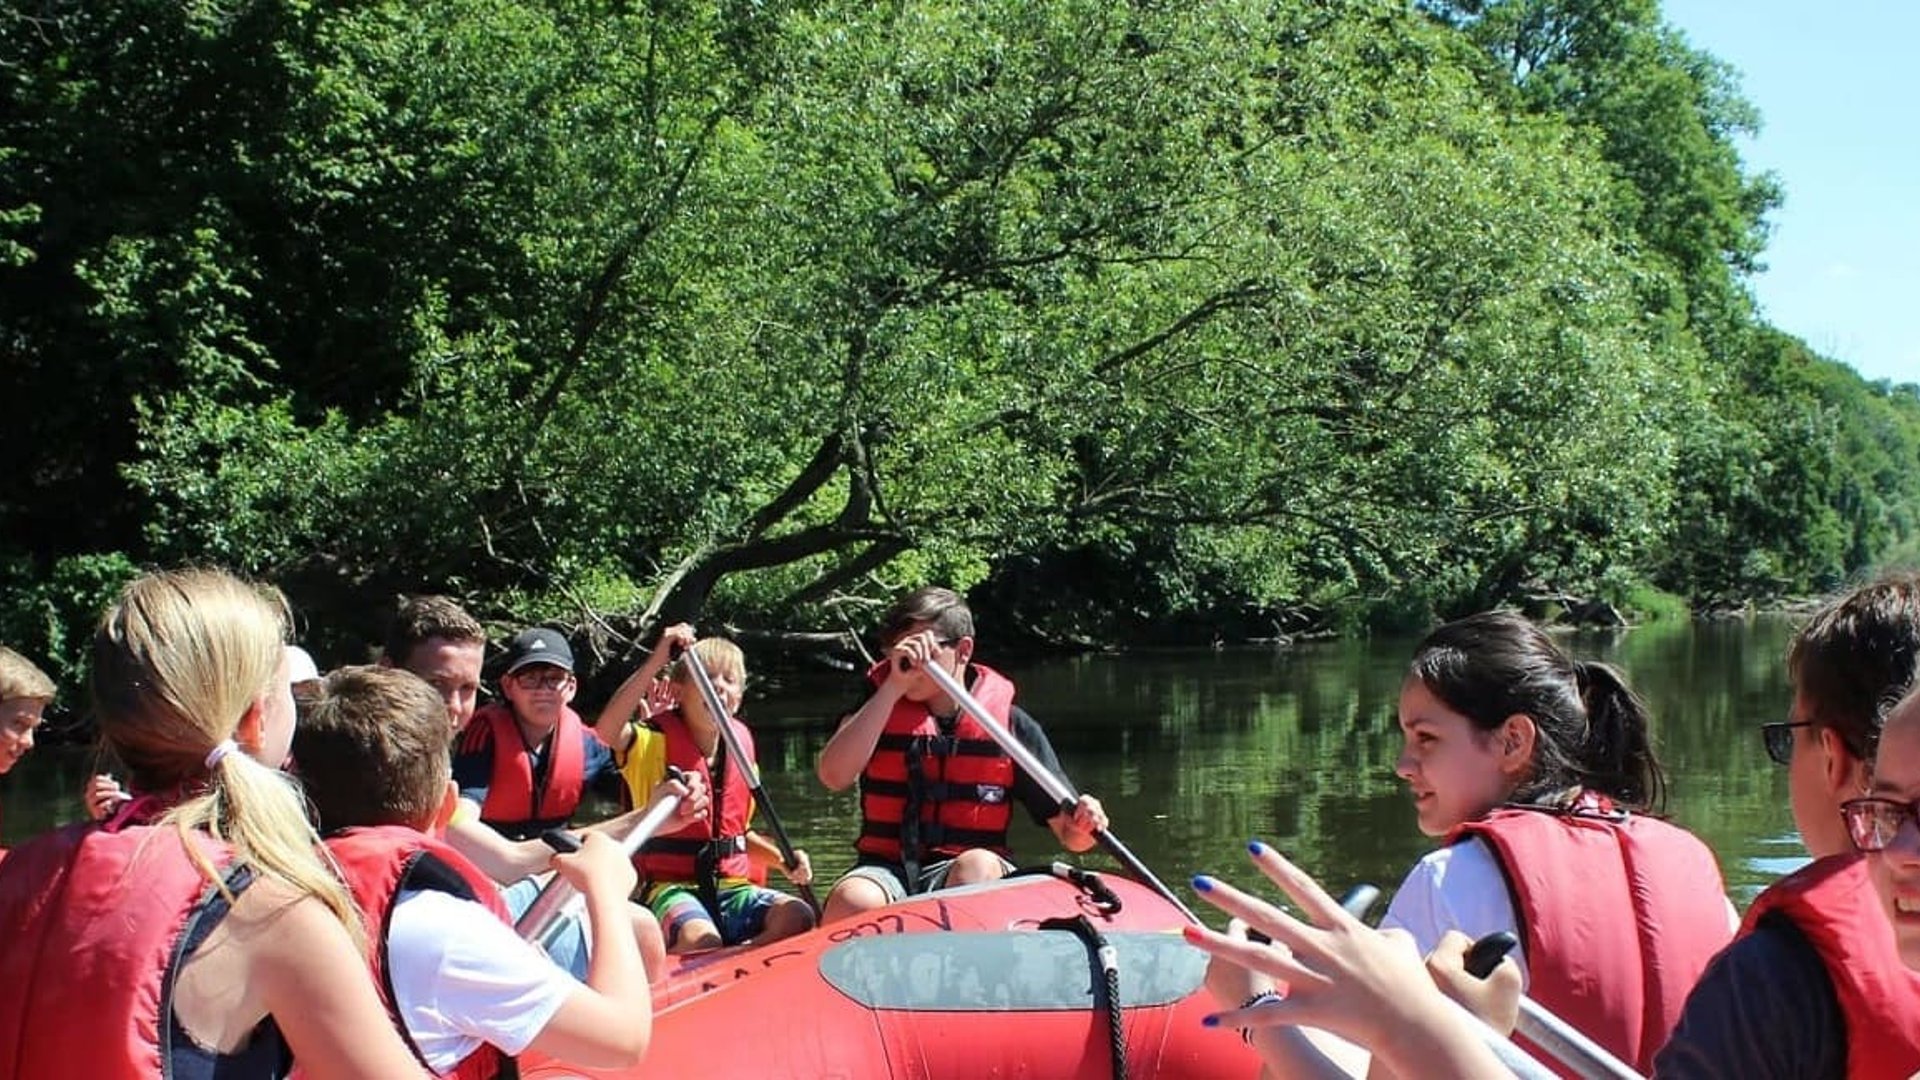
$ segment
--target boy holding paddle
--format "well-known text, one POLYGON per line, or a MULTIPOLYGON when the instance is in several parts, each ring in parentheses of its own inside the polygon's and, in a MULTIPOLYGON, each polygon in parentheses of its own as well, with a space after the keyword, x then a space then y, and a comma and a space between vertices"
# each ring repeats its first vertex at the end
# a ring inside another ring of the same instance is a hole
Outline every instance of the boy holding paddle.
MULTIPOLYGON (((618 843, 604 834, 587 833, 578 852, 553 856, 554 870, 586 898, 593 952, 584 985, 516 935, 491 883, 479 869, 438 837, 457 800, 450 777, 445 706, 433 688, 408 672, 378 667, 348 667, 329 675, 295 731, 293 752, 327 845, 370 929, 369 962, 389 1016, 421 1061, 437 1075, 497 1076, 504 1056, 530 1051, 588 1068, 626 1068, 638 1063, 650 1041, 651 1001, 639 950, 628 921, 626 898, 636 878, 618 843)), ((690 789, 669 783, 653 794, 678 796, 691 812, 700 809, 690 789)))
POLYGON ((667 629, 646 662, 623 682, 597 718, 593 731, 611 747, 636 801, 664 779, 670 765, 705 780, 713 796, 708 817, 648 843, 637 860, 646 901, 664 929, 669 952, 684 952, 746 942, 764 943, 801 933, 814 927, 813 909, 799 898, 756 884, 752 877, 775 865, 798 887, 811 882, 811 864, 804 850, 794 850, 794 865, 789 868, 777 846, 750 827, 756 809, 748 770, 755 767, 752 734, 736 717, 746 679, 744 657, 737 645, 721 637, 696 640, 692 627, 680 623, 667 629), (671 668, 669 708, 638 716, 643 702, 651 697, 655 679, 676 649, 681 653, 671 668), (700 692, 693 667, 697 662, 707 673, 723 715, 715 716, 700 692), (747 762, 730 761, 729 750, 737 745, 747 762), (722 736, 721 723, 728 725, 731 740, 722 736))
POLYGON ((973 662, 973 620, 964 600, 950 588, 926 587, 905 596, 882 619, 883 656, 868 675, 874 693, 845 719, 818 756, 817 773, 827 788, 837 791, 860 782, 862 820, 856 866, 836 883, 825 904, 824 921, 833 921, 934 889, 999 879, 1012 871, 1007 837, 1013 803, 1023 805, 1035 822, 1049 827, 1065 850, 1078 853, 1092 848, 1109 822, 1098 799, 1080 794, 1069 806, 1055 800, 1036 778, 1016 766, 1012 757, 925 669, 934 665, 965 689, 1053 776, 1062 776, 1054 750, 1038 723, 1014 703, 1014 684, 992 669, 973 662))

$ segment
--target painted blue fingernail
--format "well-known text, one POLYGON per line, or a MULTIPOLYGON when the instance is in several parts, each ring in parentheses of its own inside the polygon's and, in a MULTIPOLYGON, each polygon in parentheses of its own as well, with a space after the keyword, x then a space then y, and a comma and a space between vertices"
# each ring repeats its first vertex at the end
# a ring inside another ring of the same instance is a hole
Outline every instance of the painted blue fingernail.
POLYGON ((1191 886, 1198 892, 1210 892, 1215 886, 1215 881, 1209 876, 1202 874, 1195 874, 1191 880, 1191 886))
POLYGON ((1216 1028, 1220 1026, 1221 1020, 1219 1015, 1208 1015, 1202 1018, 1203 1027, 1216 1028))
POLYGON ((1249 840, 1248 847, 1250 854, 1256 857, 1261 856, 1269 850, 1266 844, 1257 839, 1249 840))

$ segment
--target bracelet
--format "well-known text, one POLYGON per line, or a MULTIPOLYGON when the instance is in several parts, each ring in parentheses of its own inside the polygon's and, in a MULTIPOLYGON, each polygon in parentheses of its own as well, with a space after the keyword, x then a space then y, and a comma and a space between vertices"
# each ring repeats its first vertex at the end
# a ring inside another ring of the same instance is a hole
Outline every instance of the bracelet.
MULTIPOLYGON (((1250 996, 1241 1004, 1240 1009, 1244 1010, 1264 1006, 1282 1001, 1283 996, 1272 990, 1265 990, 1250 996)), ((1253 1043, 1254 1027, 1243 1027, 1240 1033, 1244 1044, 1251 1047, 1253 1043)))

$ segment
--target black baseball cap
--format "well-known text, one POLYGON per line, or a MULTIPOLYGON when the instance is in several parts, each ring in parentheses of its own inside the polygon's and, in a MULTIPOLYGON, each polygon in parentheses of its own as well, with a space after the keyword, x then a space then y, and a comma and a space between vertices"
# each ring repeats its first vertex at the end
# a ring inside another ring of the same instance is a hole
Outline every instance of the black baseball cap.
POLYGON ((574 671, 574 658, 567 640, 559 631, 545 627, 535 627, 519 632, 508 645, 505 674, 511 674, 524 667, 539 664, 556 666, 570 673, 574 671))

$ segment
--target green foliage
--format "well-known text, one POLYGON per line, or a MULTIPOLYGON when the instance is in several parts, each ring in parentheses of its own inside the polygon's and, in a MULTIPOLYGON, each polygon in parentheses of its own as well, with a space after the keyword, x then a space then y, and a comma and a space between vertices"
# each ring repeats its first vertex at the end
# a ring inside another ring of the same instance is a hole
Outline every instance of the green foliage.
POLYGON ((65 557, 43 572, 21 558, 0 563, 0 594, 6 598, 0 609, 0 640, 35 662, 59 684, 68 710, 84 705, 78 694, 85 682, 89 662, 88 650, 97 618, 126 582, 138 574, 138 568, 121 553, 65 557))
POLYGON ((0 24, 0 68, 18 107, 0 119, 0 331, 29 364, 0 451, 28 464, 0 481, 7 559, 40 569, 111 550, 145 562, 214 561, 281 581, 314 621, 351 636, 392 592, 444 589, 507 621, 614 614, 640 626, 692 616, 840 630, 827 605, 936 580, 973 588, 1001 622, 1040 639, 1085 641, 1292 633, 1312 623, 1401 629, 1509 599, 1531 583, 1628 599, 1646 584, 1705 601, 1819 589, 1916 536, 1920 401, 1860 380, 1756 323, 1739 281, 1756 256, 1771 185, 1742 171, 1729 140, 1753 121, 1725 68, 1664 29, 1645 0, 1523 0, 1475 5, 1225 0, 1175 7, 1094 0, 611 6, 568 0, 206 6, 111 0, 0 24))

